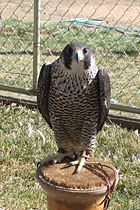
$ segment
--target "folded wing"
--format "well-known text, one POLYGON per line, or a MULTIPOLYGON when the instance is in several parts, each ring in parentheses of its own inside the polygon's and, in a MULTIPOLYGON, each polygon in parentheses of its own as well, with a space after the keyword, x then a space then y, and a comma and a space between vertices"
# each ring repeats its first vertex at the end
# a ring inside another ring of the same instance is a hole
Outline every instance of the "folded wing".
POLYGON ((41 69, 38 81, 37 92, 37 100, 38 108, 40 112, 48 124, 51 129, 52 127, 49 115, 48 107, 49 93, 51 81, 51 64, 48 65, 44 64, 41 69))
POLYGON ((98 123, 97 132, 99 132, 102 128, 107 118, 107 116, 109 112, 110 105, 111 99, 111 94, 110 79, 108 74, 107 71, 100 69, 99 70, 97 75, 98 79, 98 83, 99 99, 99 119, 98 123))

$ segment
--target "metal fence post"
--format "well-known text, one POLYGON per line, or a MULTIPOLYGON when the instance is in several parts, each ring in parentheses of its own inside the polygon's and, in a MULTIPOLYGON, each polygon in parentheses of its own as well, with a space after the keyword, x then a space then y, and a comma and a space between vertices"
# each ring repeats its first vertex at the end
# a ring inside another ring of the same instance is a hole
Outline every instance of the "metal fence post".
POLYGON ((33 90, 35 94, 36 90, 38 76, 40 65, 40 8, 41 0, 34 0, 34 30, 33 47, 33 90))

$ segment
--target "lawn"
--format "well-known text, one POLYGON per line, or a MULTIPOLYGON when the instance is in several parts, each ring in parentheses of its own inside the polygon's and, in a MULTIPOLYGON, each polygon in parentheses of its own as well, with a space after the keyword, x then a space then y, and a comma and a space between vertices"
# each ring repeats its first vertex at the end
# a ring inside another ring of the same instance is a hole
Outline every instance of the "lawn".
MULTIPOLYGON (((48 127, 37 110, 30 110, 24 107, 18 107, 13 104, 10 106, 0 106, 0 166, 1 170, 0 175, 0 209, 5 210, 30 210, 34 209, 39 210, 46 210, 46 198, 35 178, 35 167, 33 163, 35 158, 42 158, 51 153, 55 152, 56 148, 53 133, 48 127)), ((98 137, 99 143, 95 156, 111 161, 114 165, 120 169, 120 181, 115 192, 114 193, 110 205, 110 210, 140 210, 140 143, 140 138, 137 134, 137 132, 132 131, 128 131, 112 124, 113 125, 106 125, 98 137)))

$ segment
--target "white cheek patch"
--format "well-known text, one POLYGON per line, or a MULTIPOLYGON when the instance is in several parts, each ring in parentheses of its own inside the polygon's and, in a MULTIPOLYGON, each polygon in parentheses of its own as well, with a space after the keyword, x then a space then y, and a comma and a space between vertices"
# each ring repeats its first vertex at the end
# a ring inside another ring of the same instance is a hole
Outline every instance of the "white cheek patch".
POLYGON ((95 78, 98 72, 98 68, 95 63, 95 61, 92 55, 91 57, 91 64, 89 68, 89 72, 91 72, 92 76, 92 78, 95 78))

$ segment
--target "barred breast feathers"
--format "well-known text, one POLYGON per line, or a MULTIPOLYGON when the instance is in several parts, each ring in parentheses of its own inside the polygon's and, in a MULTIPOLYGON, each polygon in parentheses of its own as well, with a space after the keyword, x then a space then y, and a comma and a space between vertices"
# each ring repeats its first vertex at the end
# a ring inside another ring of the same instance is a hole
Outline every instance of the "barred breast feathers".
POLYGON ((96 76, 98 72, 98 69, 92 56, 91 63, 91 64, 88 69, 85 69, 83 68, 83 64, 82 63, 79 69, 79 65, 81 64, 78 64, 75 62, 72 63, 72 67, 71 70, 67 69, 61 59, 60 65, 58 61, 57 60, 57 64, 55 63, 54 62, 55 67, 53 72, 52 73, 52 84, 54 84, 55 88, 56 88, 61 92, 66 93, 70 91, 74 93, 74 92, 78 90, 80 91, 79 93, 83 90, 81 89, 86 89, 90 84, 96 76))

